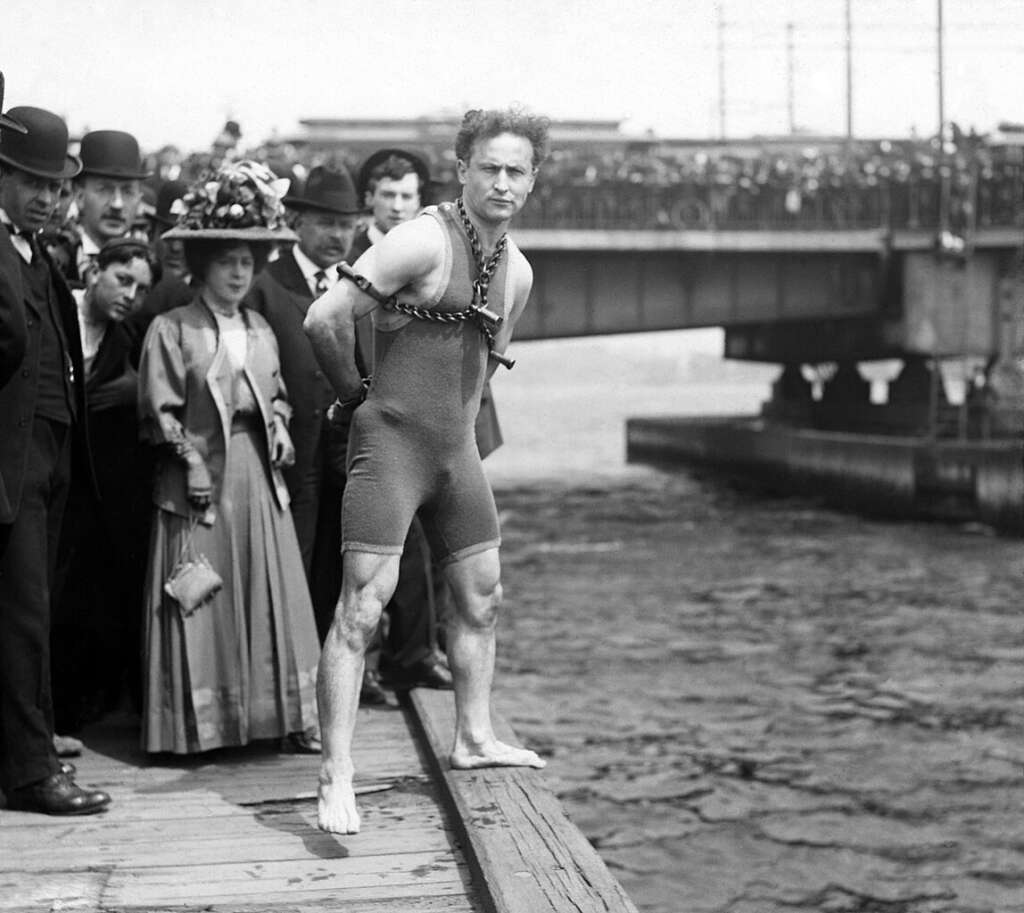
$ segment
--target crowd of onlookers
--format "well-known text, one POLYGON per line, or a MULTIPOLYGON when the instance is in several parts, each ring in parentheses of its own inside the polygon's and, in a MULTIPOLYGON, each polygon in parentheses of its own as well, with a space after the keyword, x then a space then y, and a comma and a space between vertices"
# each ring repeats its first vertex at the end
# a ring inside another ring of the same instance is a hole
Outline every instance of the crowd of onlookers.
MULTIPOLYGON (((803 146, 796 140, 713 144, 626 143, 616 148, 573 144, 553 148, 519 224, 524 227, 651 229, 853 229, 858 228, 931 229, 945 227, 962 236, 973 228, 1024 226, 1024 147, 955 129, 942 149, 936 140, 916 139, 809 143, 803 146)), ((357 167, 360 155, 344 149, 316 149, 272 139, 247 152, 281 174, 302 173, 316 163, 357 167)), ((431 161, 434 194, 439 198, 454 198, 456 184, 454 162, 445 150, 425 150, 431 161)), ((217 150, 183 156, 176 150, 165 150, 152 158, 159 170, 159 156, 169 156, 186 179, 193 178, 217 158, 217 150)))

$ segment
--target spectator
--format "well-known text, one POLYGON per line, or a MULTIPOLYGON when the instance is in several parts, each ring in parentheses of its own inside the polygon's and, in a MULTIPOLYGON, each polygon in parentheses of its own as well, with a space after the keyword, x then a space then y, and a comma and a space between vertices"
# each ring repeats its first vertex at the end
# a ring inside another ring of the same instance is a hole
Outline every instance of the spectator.
POLYGON ((244 161, 223 168, 214 182, 200 182, 183 199, 185 211, 166 239, 181 238, 197 290, 192 303, 157 316, 148 330, 142 353, 140 404, 143 435, 161 449, 153 495, 155 508, 145 588, 143 749, 153 752, 191 753, 263 739, 286 738, 298 750, 319 752, 314 688, 319 650, 310 598, 281 469, 294 461, 294 451, 287 427, 291 412, 281 378, 276 338, 265 320, 242 304, 258 266, 264 264, 273 244, 296 239, 284 224, 280 182, 262 165, 244 161), (196 610, 165 593, 165 582, 188 550, 207 556, 224 586, 196 610))

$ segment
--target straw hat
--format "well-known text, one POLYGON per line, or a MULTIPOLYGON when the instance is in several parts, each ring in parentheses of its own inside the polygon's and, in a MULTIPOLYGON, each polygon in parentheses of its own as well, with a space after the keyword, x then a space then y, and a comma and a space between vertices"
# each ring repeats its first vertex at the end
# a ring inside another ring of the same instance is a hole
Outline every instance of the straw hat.
POLYGON ((197 240, 201 239, 282 242, 298 241, 297 235, 285 225, 282 199, 289 185, 288 179, 279 179, 265 166, 249 159, 224 165, 213 177, 197 182, 170 209, 177 217, 176 226, 161 235, 165 239, 197 240))

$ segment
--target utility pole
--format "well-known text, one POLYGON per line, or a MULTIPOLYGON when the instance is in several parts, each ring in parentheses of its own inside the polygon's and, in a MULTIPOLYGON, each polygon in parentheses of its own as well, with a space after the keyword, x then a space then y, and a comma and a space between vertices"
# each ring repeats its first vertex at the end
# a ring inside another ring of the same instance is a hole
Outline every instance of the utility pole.
POLYGON ((845 32, 846 72, 846 135, 847 155, 852 154, 853 138, 853 77, 852 54, 852 0, 845 0, 845 32))
POLYGON ((790 20, 786 25, 787 78, 787 107, 789 134, 793 136, 796 132, 795 109, 795 102, 794 97, 795 93, 794 62, 794 25, 790 20))
MULTIPOLYGON (((937 159, 939 166, 939 251, 945 241, 949 226, 949 203, 950 181, 946 164, 945 140, 944 89, 944 73, 943 50, 944 39, 943 18, 943 0, 936 0, 937 4, 936 36, 937 46, 938 142, 937 159)), ((938 434, 939 388, 941 382, 940 371, 940 360, 937 349, 938 340, 936 331, 931 360, 930 397, 929 409, 930 417, 929 425, 930 437, 934 442, 938 434)), ((938 263, 936 269, 948 269, 948 264, 938 263)))
POLYGON ((725 44, 724 40, 725 26, 723 2, 719 0, 717 7, 718 18, 717 23, 718 78, 719 136, 723 141, 726 136, 726 99, 725 76, 725 44))

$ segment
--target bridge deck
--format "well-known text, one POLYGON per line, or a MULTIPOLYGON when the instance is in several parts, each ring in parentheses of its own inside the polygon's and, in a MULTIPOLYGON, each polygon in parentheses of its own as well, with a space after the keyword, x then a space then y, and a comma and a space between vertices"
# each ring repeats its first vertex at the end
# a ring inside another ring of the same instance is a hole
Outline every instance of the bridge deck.
MULTIPOLYGON (((882 253, 887 250, 931 250, 935 245, 936 229, 902 229, 893 232, 877 227, 850 229, 819 228, 789 229, 781 228, 712 230, 708 229, 678 230, 580 229, 513 229, 512 234, 523 251, 570 251, 621 252, 662 251, 775 253, 882 253)), ((1015 249, 1022 244, 1022 229, 1017 227, 978 228, 971 236, 973 246, 980 249, 1006 248, 1015 249)))
POLYGON ((402 710, 360 710, 355 757, 363 830, 354 836, 327 835, 316 828, 314 795, 318 759, 255 747, 218 751, 205 758, 147 758, 138 747, 136 726, 123 720, 107 722, 86 732, 88 749, 77 761, 80 782, 109 790, 114 800, 107 813, 66 819, 0 810, 0 911, 86 910, 92 913, 162 913, 169 910, 216 913, 339 911, 351 913, 477 913, 515 909, 523 890, 548 899, 529 910, 630 911, 636 910, 544 786, 539 773, 518 771, 460 772, 447 769, 440 741, 430 741, 425 732, 449 734, 451 695, 437 693, 409 701, 402 710), (486 823, 471 821, 483 793, 489 794, 486 823), (492 851, 498 841, 517 845, 524 851, 514 857, 492 851), (522 810, 554 803, 556 814, 527 814, 522 810), (583 872, 568 882, 564 871, 583 872))

